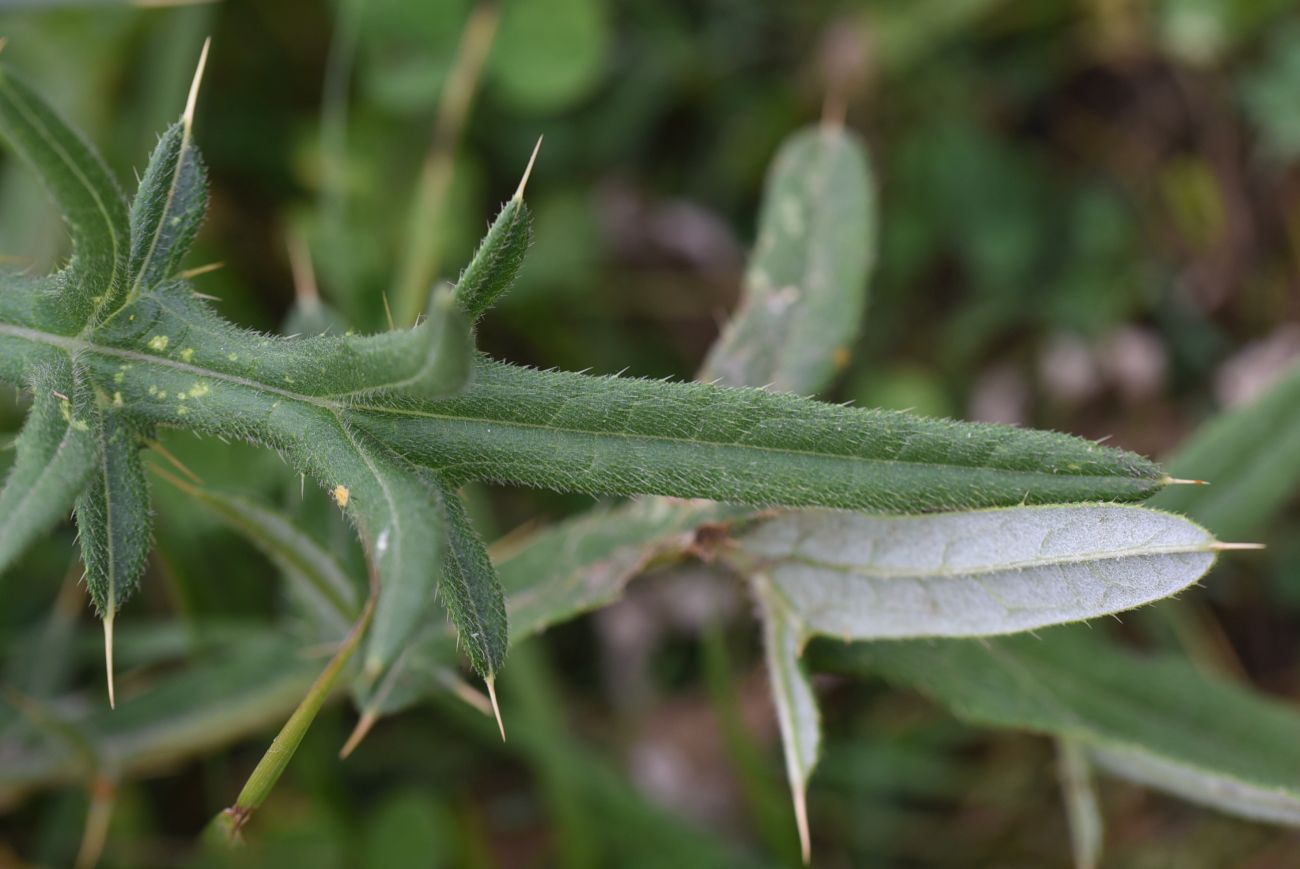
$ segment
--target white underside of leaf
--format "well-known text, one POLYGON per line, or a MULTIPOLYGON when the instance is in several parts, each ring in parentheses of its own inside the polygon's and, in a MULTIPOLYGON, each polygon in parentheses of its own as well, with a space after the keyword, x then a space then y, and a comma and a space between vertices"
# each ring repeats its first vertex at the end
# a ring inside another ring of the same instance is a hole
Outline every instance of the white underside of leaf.
POLYGON ((757 574, 750 578, 764 626, 766 658, 771 692, 777 714, 804 862, 810 859, 810 835, 806 803, 807 787, 817 760, 821 738, 819 713, 811 681, 798 661, 807 637, 805 628, 767 575, 757 574))
POLYGON ((767 522, 740 540, 741 549, 756 559, 811 632, 849 639, 962 636, 1010 633, 1117 612, 1172 595, 1197 580, 1213 564, 1215 540, 1208 532, 1184 518, 1144 508, 1110 505, 1028 507, 911 517, 878 517, 842 512, 804 511, 787 513, 767 522))
POLYGON ((1300 800, 1293 794, 1270 790, 1235 779, 1161 758, 1138 748, 1112 747, 1093 744, 1088 747, 1091 758, 1101 767, 1122 778, 1174 794, 1193 802, 1216 808, 1231 814, 1269 822, 1300 826, 1300 800))

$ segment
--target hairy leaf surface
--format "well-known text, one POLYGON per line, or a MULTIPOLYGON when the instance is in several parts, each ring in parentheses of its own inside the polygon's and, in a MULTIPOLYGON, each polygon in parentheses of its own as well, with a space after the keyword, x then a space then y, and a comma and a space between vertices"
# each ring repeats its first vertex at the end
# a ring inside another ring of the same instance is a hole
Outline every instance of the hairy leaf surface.
POLYGON ((137 588, 151 547, 151 514, 149 492, 144 476, 137 436, 118 414, 105 407, 91 415, 91 436, 94 442, 94 463, 86 487, 76 501, 76 515, 82 556, 86 569, 86 580, 92 601, 100 617, 110 620, 137 588))
POLYGON ((434 480, 448 540, 439 585, 442 599, 459 633, 460 640, 475 670, 486 679, 494 676, 504 663, 509 643, 507 613, 501 584, 483 541, 472 525, 460 495, 434 480))
POLYGON ((133 202, 130 215, 131 237, 130 273, 132 286, 126 300, 133 300, 143 291, 154 287, 175 276, 203 221, 207 205, 207 184, 206 171, 186 120, 172 125, 162 136, 151 157, 133 202))
POLYGON ((68 515, 91 470, 95 455, 95 443, 91 434, 90 419, 93 407, 88 387, 74 372, 70 363, 56 354, 42 354, 42 361, 35 365, 30 386, 34 395, 31 411, 17 441, 15 461, 0 493, 0 570, 7 568, 37 537, 68 515))
POLYGON ((1143 508, 1111 505, 1012 508, 916 517, 875 517, 850 513, 789 512, 762 524, 739 540, 740 549, 758 560, 740 562, 767 575, 807 632, 851 639, 989 635, 1016 632, 1113 613, 1174 594, 1204 575, 1215 559, 1216 540, 1202 528, 1181 517, 1143 508))
POLYGON ((54 199, 68 224, 73 247, 73 260, 64 275, 57 303, 46 306, 51 318, 56 318, 62 332, 79 329, 107 310, 112 310, 125 293, 130 239, 126 200, 112 175, 94 150, 25 83, 8 68, 0 66, 0 134, 20 157, 33 168, 54 199))

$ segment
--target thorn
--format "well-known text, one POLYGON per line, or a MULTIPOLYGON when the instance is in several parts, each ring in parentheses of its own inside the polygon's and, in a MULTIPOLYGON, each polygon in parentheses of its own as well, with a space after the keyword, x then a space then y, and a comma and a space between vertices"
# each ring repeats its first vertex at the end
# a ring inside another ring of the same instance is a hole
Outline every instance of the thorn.
POLYGON ((103 621, 105 649, 105 658, 108 695, 111 709, 115 709, 115 693, 113 659, 113 627, 114 615, 110 614, 103 621))
POLYGON ((184 124, 184 132, 187 139, 190 135, 200 86, 207 59, 211 40, 209 36, 204 42, 193 80, 191 85, 182 119, 184 124))
POLYGON ((347 759, 368 734, 378 720, 379 716, 377 709, 367 709, 362 715, 357 724, 340 750, 339 755, 340 760, 347 759))
POLYGON ((1192 479, 1183 479, 1166 476, 1163 481, 1167 485, 1196 485, 1200 486, 1209 485, 1208 481, 1192 479))
POLYGON ((517 202, 523 199, 524 192, 532 171, 543 140, 543 136, 539 136, 518 187, 512 199, 517 202))
POLYGON ((796 821, 800 842, 802 862, 805 866, 810 864, 811 854, 811 843, 806 801, 806 792, 804 786, 800 785, 792 789, 796 821))
MULTIPOLYGON (((190 280, 194 278, 217 270, 224 267, 225 263, 219 261, 198 266, 181 272, 179 277, 184 280, 190 280)), ((195 293, 196 296, 212 299, 216 297, 205 296, 195 293)))
POLYGON ((388 325, 390 331, 395 331, 396 329, 387 293, 386 291, 381 294, 388 325))
POLYGON ((499 729, 502 741, 506 742, 506 736, 495 689, 495 675, 485 678, 490 701, 499 729))
POLYGON ((1237 543, 1217 542, 1210 547, 1211 551, 1261 550, 1265 549, 1267 545, 1259 543, 1237 543))

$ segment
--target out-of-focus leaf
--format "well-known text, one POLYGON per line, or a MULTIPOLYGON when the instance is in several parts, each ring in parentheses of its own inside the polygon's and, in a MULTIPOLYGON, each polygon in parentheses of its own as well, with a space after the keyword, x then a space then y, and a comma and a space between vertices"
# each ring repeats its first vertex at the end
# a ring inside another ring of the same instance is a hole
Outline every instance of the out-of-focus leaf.
POLYGON ((519 110, 530 112, 553 112, 561 110, 585 95, 597 84, 604 70, 609 39, 609 28, 604 0, 511 0, 503 4, 502 19, 486 71, 497 92, 519 110))
POLYGON ((767 576, 760 574, 751 579, 763 619, 768 677, 781 731, 788 779, 793 795, 795 814, 804 862, 810 861, 811 844, 806 801, 807 787, 817 761, 821 740, 820 717, 811 680, 800 664, 806 634, 804 626, 782 593, 767 576))
POLYGON ((824 126, 800 132, 786 141, 775 159, 767 181, 757 241, 747 269, 742 304, 711 351, 699 379, 707 381, 718 379, 731 386, 771 386, 774 390, 810 394, 821 390, 847 362, 866 304, 867 276, 875 251, 874 192, 865 155, 856 138, 842 129, 824 126))
POLYGON ((1223 537, 1241 539, 1260 533, 1289 499, 1293 497, 1300 482, 1300 365, 1296 365, 1262 396, 1244 406, 1219 415, 1200 428, 1171 463, 1171 474, 1208 480, 1209 486, 1171 486, 1149 502, 1163 509, 1185 513, 1223 537))
POLYGON ((1095 869, 1102 857, 1104 830, 1102 817, 1093 780, 1092 766, 1083 747, 1074 740, 1063 738, 1057 740, 1058 772, 1070 830, 1075 869, 1095 869))
POLYGON ((1174 594, 1204 575, 1215 559, 1216 541, 1207 531, 1181 517, 1139 507, 1086 505, 1016 508, 914 517, 877 517, 851 513, 790 512, 763 523, 739 540, 745 568, 767 574, 807 633, 853 639, 988 635, 1016 632, 1113 613, 1174 594))
POLYGON ((76 733, 89 746, 93 767, 66 742, 33 732, 7 731, 0 745, 0 805, 9 804, 34 788, 90 781, 97 769, 109 770, 126 778, 162 768, 194 755, 230 743, 282 720, 295 706, 319 670, 319 662, 305 660, 282 633, 264 631, 259 635, 248 635, 222 652, 220 658, 162 678, 141 691, 124 691, 114 712, 98 704, 80 707, 60 724, 76 733))
POLYGON ((1074 740, 1111 772, 1244 817, 1300 825, 1300 713, 1245 687, 1204 674, 1183 658, 1140 655, 1120 648, 1078 626, 1032 636, 962 640, 892 641, 837 646, 817 644, 810 652, 816 665, 845 674, 879 674, 893 682, 910 685, 948 707, 956 716, 976 724, 1028 730, 1074 740))
POLYGON ((600 510, 569 520, 535 534, 517 548, 501 555, 497 568, 506 592, 512 645, 554 624, 617 601, 627 583, 642 571, 660 554, 679 554, 693 543, 695 529, 707 523, 728 521, 748 514, 743 508, 698 501, 685 502, 664 498, 645 498, 610 509, 600 510))
POLYGON ((357 587, 338 560, 309 534, 281 513, 253 499, 193 485, 167 474, 167 479, 244 536, 268 557, 286 579, 294 596, 336 637, 355 619, 359 609, 357 587))

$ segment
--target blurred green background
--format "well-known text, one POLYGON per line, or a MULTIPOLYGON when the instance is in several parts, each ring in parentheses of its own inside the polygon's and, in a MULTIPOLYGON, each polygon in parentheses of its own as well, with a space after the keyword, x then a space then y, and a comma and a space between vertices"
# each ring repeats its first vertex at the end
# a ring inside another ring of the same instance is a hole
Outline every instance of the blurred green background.
MULTIPOLYGON (((471 0, 226 1, 177 8, 0 1, 4 54, 86 133, 125 182, 141 169, 157 135, 180 111, 203 37, 214 40, 195 130, 212 175, 212 209, 191 264, 224 263, 195 283, 233 321, 275 331, 311 283, 353 327, 380 329, 405 269, 453 280, 498 205, 512 194, 538 135, 546 136, 529 188, 537 237, 519 285, 483 324, 480 343, 491 354, 537 366, 690 378, 736 299, 766 167, 782 138, 838 104, 870 147, 880 188, 881 246, 863 338, 830 399, 1064 430, 1165 457, 1210 413, 1258 395, 1300 351, 1300 9, 1279 0, 768 2, 737 0, 516 0, 474 10, 471 0), (447 188, 411 222, 415 189, 442 173, 447 188), (474 87, 466 89, 465 44, 487 51, 474 87), (446 91, 472 96, 458 125, 446 91)), ((346 764, 335 757, 356 716, 344 703, 326 710, 253 827, 250 866, 786 865, 798 855, 756 629, 740 589, 727 579, 681 570, 634 586, 627 600, 513 652, 500 686, 513 741, 501 746, 491 724, 456 700, 437 700, 382 723, 346 764)), ((817 865, 1065 866, 1070 855, 1049 743, 970 729, 905 691, 826 681, 827 750, 810 795, 817 865)), ((1125 631, 1145 645, 1175 644, 1280 696, 1300 697, 1300 515, 1293 502, 1260 557, 1220 565, 1177 618, 1133 618, 1125 631)), ((287 612, 273 569, 249 545, 157 480, 157 549, 141 594, 119 622, 129 667, 132 624, 172 624, 193 635, 262 622, 287 612)), ((115 788, 101 866, 169 866, 195 861, 194 835, 231 798, 275 731, 273 719, 253 739, 216 747, 115 788)), ((1104 779, 1107 866, 1285 866, 1300 847, 1296 833, 1235 820, 1104 779)), ((86 688, 81 703, 101 703, 97 627, 77 591, 70 524, 0 580, 0 630, 10 682, 31 680, 34 638, 59 611, 86 632, 85 652, 53 680, 86 688)), ((349 533, 328 503, 265 450, 171 436, 166 445, 204 479, 291 505, 344 547, 349 533)), ((0 807, 0 865, 70 865, 80 848, 89 798, 84 786, 37 792, 0 807)), ((0 259, 44 270, 64 253, 60 221, 24 168, 0 153, 0 259)), ((485 487, 473 492, 481 526, 498 535, 589 507, 591 499, 485 487)), ((0 444, 22 421, 21 401, 0 393, 0 444)))

